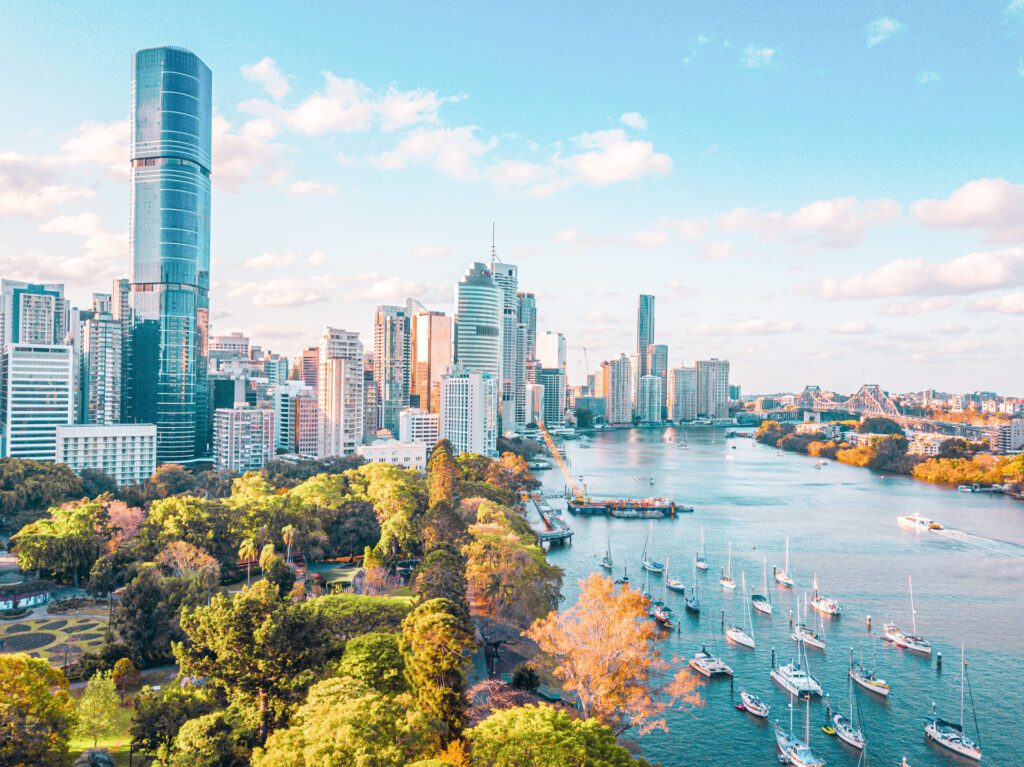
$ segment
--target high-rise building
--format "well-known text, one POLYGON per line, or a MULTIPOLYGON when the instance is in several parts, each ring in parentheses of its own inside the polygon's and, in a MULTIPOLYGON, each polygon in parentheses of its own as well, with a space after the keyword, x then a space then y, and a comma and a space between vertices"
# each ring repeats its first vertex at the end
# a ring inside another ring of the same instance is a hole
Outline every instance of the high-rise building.
POLYGON ((354 452, 356 446, 362 442, 365 427, 364 408, 364 363, 363 346, 358 333, 327 327, 320 343, 320 364, 318 374, 319 389, 317 398, 320 416, 318 457, 346 456, 354 452))
POLYGON ((617 358, 602 363, 602 393, 606 401, 605 420, 609 425, 620 425, 632 423, 632 416, 633 412, 632 399, 633 377, 630 360, 624 353, 617 358))
POLYGON ((398 415, 409 403, 410 355, 410 307, 381 305, 377 307, 375 314, 374 333, 374 378, 377 390, 380 425, 394 434, 398 433, 398 415))
POLYGON ((56 462, 67 464, 77 475, 86 469, 102 472, 113 479, 119 487, 143 485, 150 477, 156 468, 156 427, 152 424, 120 424, 59 426, 56 430, 56 462))
POLYGON ((0 369, 0 421, 3 431, 3 456, 54 462, 56 456, 56 431, 58 426, 72 425, 75 421, 74 402, 75 361, 72 347, 67 345, 10 343, 4 347, 0 369))
POLYGON ((129 421, 157 424, 158 462, 188 462, 208 452, 207 372, 209 315, 212 86, 211 70, 193 53, 173 46, 137 51, 134 59, 132 92, 131 213, 129 248, 131 260, 132 368, 133 388, 129 421))
POLYGON ((296 439, 296 416, 298 411, 296 400, 303 397, 316 400, 314 392, 301 381, 289 381, 273 385, 271 397, 272 407, 275 417, 275 449, 287 452, 297 452, 296 439))
MULTIPOLYGON (((668 397, 668 346, 663 344, 653 344, 648 347, 647 354, 647 374, 656 376, 661 379, 661 395, 663 406, 665 409, 668 397)), ((667 412, 663 411, 661 418, 663 419, 667 418, 667 412)))
POLYGON ((639 421, 643 423, 660 423, 662 419, 662 410, 663 406, 662 395, 662 386, 663 380, 657 376, 649 374, 639 378, 639 390, 637 400, 637 416, 639 421))
POLYGON ((418 408, 407 408, 399 414, 399 441, 403 443, 417 443, 426 445, 431 450, 438 440, 440 432, 440 414, 435 412, 427 412, 418 408))
POLYGON ((566 405, 566 389, 565 370, 557 367, 553 368, 542 367, 538 372, 538 383, 543 386, 543 421, 549 428, 558 428, 564 425, 566 405))
POLYGON ((712 418, 727 418, 729 414, 729 361, 713 358, 709 360, 701 360, 696 362, 697 374, 697 415, 712 418))
POLYGON ((79 383, 81 412, 79 416, 80 422, 88 424, 115 424, 120 422, 122 417, 121 397, 122 393, 122 326, 111 313, 97 311, 83 323, 81 332, 80 373, 79 383))
POLYGON ((275 437, 274 413, 271 409, 244 407, 216 410, 214 414, 214 463, 217 468, 240 473, 259 470, 273 458, 275 437))
POLYGON ((502 303, 501 318, 501 371, 500 384, 501 388, 500 405, 502 428, 506 431, 521 431, 524 425, 521 416, 517 418, 517 404, 525 401, 525 367, 524 348, 520 346, 517 328, 519 323, 518 278, 518 270, 517 266, 500 262, 492 248, 492 260, 490 266, 496 283, 501 290, 502 303))
POLYGON ((538 424, 544 422, 544 403, 545 387, 541 384, 535 383, 531 383, 526 385, 526 406, 525 411, 527 424, 538 424))
POLYGON ((497 419, 498 381, 489 374, 477 371, 470 372, 457 364, 442 378, 440 424, 440 437, 450 441, 456 454, 469 452, 490 456, 497 456, 498 423, 497 419))
POLYGON ((297 380, 301 380, 314 391, 318 389, 317 385, 319 364, 319 347, 308 347, 302 351, 301 357, 295 361, 298 368, 298 375, 294 376, 297 380))
POLYGON ((521 291, 518 295, 518 309, 517 316, 518 322, 525 326, 526 338, 525 359, 534 359, 537 355, 537 312, 535 294, 521 291))
POLYGON ((292 420, 293 430, 293 449, 299 456, 307 458, 316 457, 319 447, 319 434, 320 416, 318 403, 315 395, 301 395, 293 399, 294 411, 292 420))
POLYGON ((289 373, 289 362, 288 358, 276 353, 267 352, 260 361, 263 375, 271 386, 288 381, 289 373))
POLYGON ((655 342, 655 295, 640 294, 638 301, 637 326, 637 353, 641 368, 638 375, 642 376, 648 374, 647 363, 647 348, 655 342))
POLYGON ((452 319, 440 312, 423 309, 414 312, 410 320, 411 330, 410 349, 411 365, 410 399, 415 400, 420 409, 430 413, 438 413, 440 408, 440 389, 441 379, 452 363, 452 319))
POLYGON ((0 283, 0 346, 12 343, 39 344, 64 344, 68 331, 66 317, 69 306, 63 295, 64 286, 60 284, 36 284, 4 279, 0 283))
POLYGON ((667 406, 670 419, 676 423, 693 420, 697 417, 697 367, 681 367, 672 369, 669 374, 668 397, 668 402, 667 406))
POLYGON ((565 337, 561 332, 545 331, 537 336, 536 343, 536 358, 542 368, 559 369, 565 372, 567 364, 567 346, 565 337))
POLYGON ((639 391, 639 381, 642 376, 642 360, 645 356, 633 352, 629 357, 631 379, 630 388, 631 400, 630 404, 635 415, 638 403, 637 399, 639 391))
POLYGON ((379 411, 379 392, 374 375, 372 355, 368 355, 364 361, 363 376, 363 385, 364 439, 370 439, 375 437, 380 426, 379 411))
POLYGON ((485 264, 476 262, 470 265, 457 287, 456 294, 457 315, 456 322, 455 359, 466 372, 487 374, 495 381, 500 380, 502 368, 502 338, 504 301, 502 290, 495 281, 492 272, 485 264))
POLYGON ((133 379, 131 341, 132 325, 130 304, 131 284, 129 279, 125 278, 113 279, 111 309, 113 318, 119 323, 121 334, 121 379, 120 383, 121 395, 121 420, 126 421, 133 412, 131 397, 132 393, 133 379))
POLYGON ((241 332, 232 332, 226 335, 214 335, 210 337, 209 348, 209 362, 214 369, 220 369, 223 363, 230 361, 248 361, 250 357, 250 338, 241 332))

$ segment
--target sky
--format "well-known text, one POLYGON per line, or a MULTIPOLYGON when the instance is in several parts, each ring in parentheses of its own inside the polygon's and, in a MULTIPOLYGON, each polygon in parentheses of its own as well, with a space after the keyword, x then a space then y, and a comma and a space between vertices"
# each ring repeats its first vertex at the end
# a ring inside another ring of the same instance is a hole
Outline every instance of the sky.
POLYGON ((0 11, 0 277, 61 282, 79 307, 128 272, 130 61, 135 50, 162 45, 185 46, 214 71, 211 332, 245 331, 263 348, 289 355, 316 342, 325 324, 360 331, 371 349, 374 306, 417 298, 431 308, 453 311, 454 286, 470 262, 489 259, 493 222, 499 258, 519 266, 520 288, 537 294, 539 330, 563 331, 568 340, 571 383, 612 355, 634 351, 637 294, 657 295, 656 342, 669 344, 671 366, 714 356, 731 360, 731 378, 747 393, 799 390, 808 383, 847 393, 871 382, 893 392, 932 389, 1024 393, 1024 0, 940 4, 891 1, 842 4, 693 2, 609 3, 90 3, 6 2, 0 11))

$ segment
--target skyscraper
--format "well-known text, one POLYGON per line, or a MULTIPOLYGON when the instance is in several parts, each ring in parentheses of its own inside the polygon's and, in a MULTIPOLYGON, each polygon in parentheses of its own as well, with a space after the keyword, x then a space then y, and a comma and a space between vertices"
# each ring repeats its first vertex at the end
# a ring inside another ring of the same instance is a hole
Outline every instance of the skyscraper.
POLYGON ((517 297, 518 303, 518 322, 525 326, 526 338, 526 344, 525 355, 526 359, 532 359, 536 357, 537 351, 536 344, 537 340, 536 303, 535 294, 527 292, 520 292, 517 297))
POLYGON ((363 346, 358 333, 327 327, 320 343, 320 365, 318 373, 318 399, 320 418, 318 458, 344 456, 353 453, 362 440, 365 426, 364 409, 364 371, 363 346))
POLYGON ((0 346, 11 343, 34 344, 63 344, 67 335, 66 318, 68 304, 63 295, 64 286, 60 284, 36 284, 3 279, 0 283, 0 346))
POLYGON ((399 412, 408 406, 409 396, 410 352, 410 310, 406 307, 381 305, 377 307, 375 314, 374 333, 374 379, 378 388, 379 423, 381 427, 389 430, 397 436, 399 412))
POLYGON ((457 454, 467 452, 491 456, 497 456, 496 442, 498 434, 497 413, 498 388, 497 381, 488 373, 470 372, 457 364, 442 378, 440 422, 440 437, 449 440, 457 454))
POLYGON ((655 333, 655 295, 640 294, 638 301, 637 328, 637 353, 640 365, 639 376, 647 375, 648 371, 647 364, 647 351, 649 346, 654 343, 655 333))
POLYGON ((605 419, 608 424, 627 424, 632 422, 632 400, 633 376, 631 370, 630 360, 625 354, 621 354, 619 358, 602 363, 602 390, 606 403, 605 419))
MULTIPOLYGON (((661 394, 662 406, 665 407, 667 402, 668 366, 668 346, 664 344, 652 344, 648 347, 647 356, 647 374, 659 377, 661 380, 661 394)), ((663 412, 661 418, 663 419, 667 417, 667 412, 663 412)))
POLYGON ((466 372, 487 373, 497 382, 501 376, 502 359, 503 295, 490 270, 484 263, 472 263, 457 286, 456 295, 457 316, 455 353, 457 362, 461 364, 466 372))
POLYGON ((157 425, 157 454, 159 462, 183 462, 208 453, 209 443, 207 372, 209 309, 212 87, 211 71, 195 54, 174 46, 137 51, 134 59, 132 119, 130 256, 131 260, 132 368, 133 392, 129 420, 157 425))
POLYGON ((667 405, 670 419, 676 423, 695 419, 697 415, 697 367, 679 367, 671 370, 669 376, 668 396, 667 405))
POLYGON ((640 377, 639 382, 639 390, 637 396, 637 417, 641 423, 659 423, 662 419, 662 379, 651 374, 640 377))
POLYGON ((431 311, 422 308, 410 317, 411 330, 410 348, 411 367, 410 398, 418 399, 418 407, 422 410, 431 413, 438 413, 440 408, 440 389, 441 379, 452 363, 452 319, 441 312, 431 311))
POLYGON ((79 383, 81 407, 80 422, 88 424, 118 424, 121 419, 122 339, 120 323, 108 312, 95 311, 91 317, 84 322, 81 333, 80 379, 79 383))
POLYGON ((502 428, 507 431, 521 431, 526 423, 516 414, 522 412, 522 406, 525 402, 525 358, 522 354, 525 350, 519 342, 518 327, 519 322, 518 277, 518 266, 499 262, 492 245, 492 260, 490 266, 496 283, 501 290, 502 304, 500 400, 500 409, 502 420, 502 428))
POLYGON ((697 415, 713 418, 727 418, 729 414, 728 402, 729 398, 729 361, 713 358, 709 360, 701 360, 696 362, 697 374, 697 415))
POLYGON ((567 345, 563 333, 552 331, 544 331, 536 339, 536 358, 542 368, 559 369, 565 372, 567 363, 567 345))

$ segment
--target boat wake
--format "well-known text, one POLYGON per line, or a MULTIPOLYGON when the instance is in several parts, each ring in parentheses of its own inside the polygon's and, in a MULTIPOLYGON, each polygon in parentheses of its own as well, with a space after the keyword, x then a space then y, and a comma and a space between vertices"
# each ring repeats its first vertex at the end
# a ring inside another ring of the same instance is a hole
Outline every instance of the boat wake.
POLYGON ((933 531, 937 534, 963 543, 984 549, 993 553, 1024 560, 1024 546, 1010 542, 997 540, 975 535, 954 529, 947 528, 942 530, 933 531))

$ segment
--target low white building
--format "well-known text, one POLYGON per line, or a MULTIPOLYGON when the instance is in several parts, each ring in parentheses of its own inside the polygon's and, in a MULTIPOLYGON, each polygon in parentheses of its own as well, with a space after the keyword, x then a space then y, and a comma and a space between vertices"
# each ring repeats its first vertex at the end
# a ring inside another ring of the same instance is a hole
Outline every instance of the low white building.
POLYGON ((86 469, 99 471, 111 477, 121 487, 144 484, 156 469, 156 426, 152 424, 121 424, 99 425, 86 425, 60 426, 56 427, 56 461, 68 465, 77 475, 86 469))
POLYGON ((356 454, 371 463, 388 463, 402 468, 420 471, 426 471, 428 444, 391 440, 381 440, 365 445, 356 446, 356 454))
POLYGON ((399 442, 422 444, 431 448, 438 442, 440 431, 440 414, 427 412, 417 408, 406 408, 399 412, 399 442))
POLYGON ((214 462, 217 469, 226 469, 238 473, 261 469, 275 454, 274 410, 266 408, 243 407, 215 409, 213 442, 214 462))
POLYGON ((48 461, 56 460, 56 428, 74 423, 74 401, 75 361, 72 347, 63 345, 9 343, 4 349, 0 369, 0 419, 3 431, 3 456, 48 461))
POLYGON ((934 456, 938 454, 942 443, 951 438, 947 435, 927 433, 913 433, 910 437, 908 448, 908 453, 913 455, 934 456))

